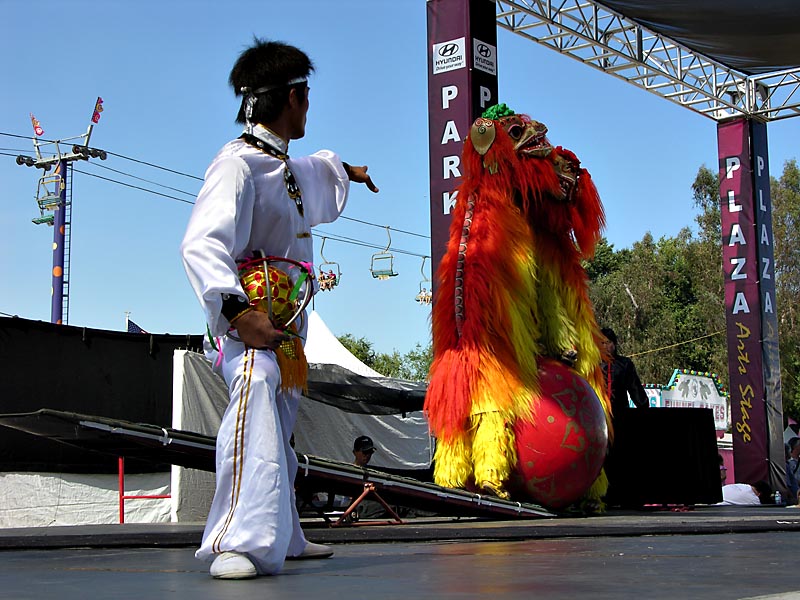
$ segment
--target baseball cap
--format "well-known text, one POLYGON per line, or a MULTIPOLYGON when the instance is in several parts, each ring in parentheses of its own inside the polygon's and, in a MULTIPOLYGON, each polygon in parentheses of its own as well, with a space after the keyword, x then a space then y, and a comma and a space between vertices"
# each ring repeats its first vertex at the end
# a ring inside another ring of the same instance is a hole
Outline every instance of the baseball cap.
POLYGON ((358 436, 354 442, 353 451, 374 452, 375 448, 373 442, 371 438, 367 436, 358 436))

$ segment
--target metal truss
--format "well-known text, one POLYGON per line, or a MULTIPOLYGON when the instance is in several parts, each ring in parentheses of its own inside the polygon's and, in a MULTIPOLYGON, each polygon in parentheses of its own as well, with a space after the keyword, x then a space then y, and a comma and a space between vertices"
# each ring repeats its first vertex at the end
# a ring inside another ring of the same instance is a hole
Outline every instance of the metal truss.
POLYGON ((496 0, 498 26, 543 45, 717 121, 744 116, 768 122, 800 115, 800 67, 754 76, 748 76, 683 46, 667 37, 654 32, 592 0, 496 0))

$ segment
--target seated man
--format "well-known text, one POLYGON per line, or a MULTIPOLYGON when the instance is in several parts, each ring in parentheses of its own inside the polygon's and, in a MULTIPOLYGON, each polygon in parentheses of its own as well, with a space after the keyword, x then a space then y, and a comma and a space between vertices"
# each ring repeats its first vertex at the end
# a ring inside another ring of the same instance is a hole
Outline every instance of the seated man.
POLYGON ((718 504, 725 505, 753 505, 768 504, 772 502, 772 491, 769 485, 764 481, 760 481, 753 485, 736 483, 722 486, 723 501, 718 504))
MULTIPOLYGON (((310 502, 312 507, 318 508, 328 511, 344 510, 350 506, 355 498, 329 492, 319 492, 314 495, 310 502)), ((376 450, 372 439, 368 436, 363 435, 355 438, 353 445, 354 465, 360 467, 366 467, 370 461, 372 456, 376 450)), ((362 505, 370 502, 365 500, 359 508, 359 513, 363 512, 362 505)))
POLYGON ((366 467, 375 451, 374 443, 370 437, 365 435, 357 437, 354 441, 353 452, 355 465, 361 467, 366 467))

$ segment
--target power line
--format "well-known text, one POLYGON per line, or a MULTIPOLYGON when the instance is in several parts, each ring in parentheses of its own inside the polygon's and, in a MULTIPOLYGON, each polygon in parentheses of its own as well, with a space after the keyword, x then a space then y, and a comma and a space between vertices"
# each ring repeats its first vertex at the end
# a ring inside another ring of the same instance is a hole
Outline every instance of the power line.
POLYGON ((184 203, 192 205, 194 204, 194 202, 186 199, 173 196, 131 184, 116 180, 73 168, 74 172, 79 173, 121 185, 131 188, 136 189, 160 196, 172 199, 184 203))
POLYGON ((151 163, 119 154, 110 151, 106 151, 108 155, 115 156, 127 160, 152 167, 158 169, 172 173, 184 176, 195 180, 204 181, 203 177, 200 177, 175 170, 151 163))
MULTIPOLYGON (((149 189, 102 176, 77 169, 73 167, 74 172, 97 178, 106 181, 171 199, 187 204, 194 205, 193 201, 180 198, 149 189)), ((377 249, 384 249, 384 246, 370 243, 340 235, 320 232, 313 233, 318 237, 324 237, 332 240, 359 246, 377 249)), ((428 255, 421 254, 398 248, 391 248, 388 250, 401 254, 423 258, 428 255)))
MULTIPOLYGON (((113 156, 182 176, 201 181, 205 181, 202 177, 182 172, 121 154, 110 151, 106 151, 109 156, 113 156)), ((184 191, 151 181, 139 178, 128 173, 120 171, 115 171, 118 173, 175 191, 189 195, 196 195, 184 191)), ((385 229, 386 226, 347 216, 341 214, 340 218, 351 221, 370 226, 385 229)), ((429 235, 418 233, 397 228, 390 227, 391 231, 426 239, 431 239, 429 235)), ((33 139, 29 136, 25 136, 3 132, 0 132, 0 136, 5 136, 28 140, 33 139)), ((36 138, 40 141, 51 143, 57 142, 60 140, 46 140, 42 138, 36 138)), ((113 171, 115 170, 100 164, 96 164, 99 166, 113 171)))
MULTIPOLYGON (((375 249, 384 250, 386 246, 383 246, 344 236, 317 231, 314 233, 317 237, 330 239, 334 241, 338 241, 351 244, 375 249)), ((430 258, 429 255, 422 254, 397 248, 388 248, 387 251, 423 258, 430 258)))
MULTIPOLYGON (((201 181, 204 179, 195 175, 189 174, 152 163, 109 151, 106 154, 141 164, 172 173, 201 181)), ((33 140, 32 136, 25 136, 4 132, 0 132, 0 136, 5 136, 20 139, 33 140)), ((58 143, 64 140, 50 140, 37 137, 35 141, 47 143, 58 143)))
POLYGON ((90 163, 94 166, 109 170, 116 173, 141 181, 148 183, 174 191, 185 194, 192 197, 196 197, 196 192, 189 192, 153 181, 136 176, 126 172, 122 171, 97 163, 90 163))
MULTIPOLYGON (((34 139, 30 136, 25 136, 14 134, 4 132, 0 132, 0 135, 10 137, 21 139, 31 140, 34 139)), ((54 143, 60 140, 47 140, 39 138, 40 140, 49 143, 54 143)))
MULTIPOLYGON (((81 170, 75 168, 75 172, 100 179, 188 204, 194 204, 194 202, 174 196, 81 170)), ((105 151, 109 156, 113 156, 147 166, 200 181, 204 181, 203 178, 110 151, 105 151)), ((429 235, 422 234, 389 226, 374 223, 340 214, 339 218, 365 225, 413 236, 425 239, 430 239, 429 235)), ((91 163, 97 166, 125 176, 193 197, 197 194, 148 180, 101 164, 91 163)), ((342 236, 326 235, 324 237, 350 244, 379 249, 385 247, 342 236)), ((24 136, 0 131, 0 136, 5 136, 22 139, 31 140, 31 136, 24 136)), ((393 249, 395 252, 415 256, 423 257, 424 255, 400 249, 393 249)), ((60 140, 48 140, 41 138, 36 140, 52 144, 60 140)), ((17 156, 0 152, 0 155, 17 156)))
MULTIPOLYGON (((381 225, 342 215, 340 218, 383 229, 388 228, 384 225, 381 225)), ((430 236, 413 232, 403 230, 396 228, 389 227, 392 231, 402 233, 413 236, 420 237, 426 239, 430 239, 430 236)))

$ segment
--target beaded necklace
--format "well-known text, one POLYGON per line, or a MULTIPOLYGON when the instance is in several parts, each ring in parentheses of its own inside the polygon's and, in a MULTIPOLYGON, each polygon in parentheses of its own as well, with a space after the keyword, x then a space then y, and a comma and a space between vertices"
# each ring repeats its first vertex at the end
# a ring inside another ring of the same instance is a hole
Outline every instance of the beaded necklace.
POLYGON ((280 160, 284 163, 284 181, 289 197, 293 200, 300 215, 303 216, 304 212, 302 198, 300 190, 295 178, 288 166, 288 154, 282 152, 276 148, 253 135, 248 133, 243 133, 240 137, 245 143, 262 151, 280 160))

